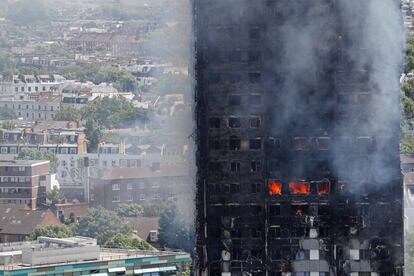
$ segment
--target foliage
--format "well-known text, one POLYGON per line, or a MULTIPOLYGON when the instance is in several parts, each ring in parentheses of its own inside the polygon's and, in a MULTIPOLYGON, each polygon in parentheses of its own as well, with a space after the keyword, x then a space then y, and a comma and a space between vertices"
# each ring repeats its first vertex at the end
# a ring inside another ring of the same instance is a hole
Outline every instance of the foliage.
POLYGON ((137 204, 119 204, 116 210, 118 216, 123 217, 137 217, 142 215, 144 211, 144 209, 141 205, 137 204))
POLYGON ((402 104, 403 108, 404 116, 406 119, 414 119, 414 100, 407 96, 403 95, 402 100, 402 104))
POLYGON ((54 118, 55 121, 80 121, 81 117, 79 109, 76 108, 72 106, 63 106, 56 114, 54 118))
POLYGON ((51 203, 53 205, 64 202, 65 201, 65 197, 55 185, 52 190, 46 193, 46 197, 51 203))
POLYGON ((18 160, 49 160, 50 162, 50 167, 51 173, 56 173, 57 169, 57 158, 55 154, 51 152, 43 152, 43 153, 35 149, 22 149, 19 153, 17 157, 18 160))
POLYGON ((406 46, 406 61, 405 70, 406 72, 410 72, 414 70, 414 37, 409 37, 411 38, 407 39, 406 46))
POLYGON ((130 126, 135 120, 145 120, 145 114, 140 114, 138 109, 134 107, 132 103, 126 99, 122 97, 106 97, 92 102, 82 109, 82 119, 96 122, 98 125, 103 126, 107 128, 117 128, 130 126))
POLYGON ((12 120, 5 120, 7 121, 3 121, 1 124, 1 126, 4 130, 5 129, 9 130, 14 128, 15 124, 12 120))
POLYGON ((158 95, 164 95, 178 93, 183 93, 184 95, 191 96, 192 87, 192 83, 188 75, 180 74, 166 74, 161 77, 158 82, 153 85, 153 86, 149 88, 149 91, 158 95))
POLYGON ((161 246, 184 250, 188 252, 191 252, 193 248, 194 232, 193 225, 192 221, 186 219, 185 210, 183 210, 183 207, 179 207, 176 203, 171 203, 162 211, 159 223, 159 241, 161 246))
POLYGON ((11 20, 18 24, 22 24, 24 25, 33 23, 39 21, 43 20, 45 17, 45 8, 41 0, 19 0, 21 1, 16 1, 9 6, 7 17, 11 20))
POLYGON ((0 73, 9 75, 9 76, 13 74, 16 68, 16 61, 12 54, 8 53, 10 52, 0 51, 0 73))
POLYGON ((87 141, 87 146, 88 152, 96 152, 99 144, 101 141, 103 137, 103 133, 100 126, 94 121, 90 119, 89 121, 88 119, 85 125, 85 129, 84 131, 87 141))
POLYGON ((53 238, 65 238, 73 236, 73 234, 72 229, 68 226, 64 224, 52 224, 50 225, 43 225, 37 226, 31 234, 31 235, 27 237, 27 240, 35 240, 39 237, 41 236, 53 238))
POLYGON ((148 250, 153 250, 153 247, 145 241, 137 238, 132 237, 128 235, 120 234, 116 234, 116 235, 108 240, 104 245, 104 247, 109 248, 131 249, 148 250))
POLYGON ((15 113, 12 109, 5 107, 0 107, 0 118, 3 119, 7 120, 16 119, 17 117, 15 113))
POLYGON ((89 210, 87 215, 78 219, 75 228, 75 233, 78 235, 95 238, 97 239, 99 244, 103 245, 109 240, 118 234, 130 235, 132 233, 132 229, 131 225, 127 223, 116 215, 116 213, 105 209, 101 207, 97 208, 93 208, 89 210))

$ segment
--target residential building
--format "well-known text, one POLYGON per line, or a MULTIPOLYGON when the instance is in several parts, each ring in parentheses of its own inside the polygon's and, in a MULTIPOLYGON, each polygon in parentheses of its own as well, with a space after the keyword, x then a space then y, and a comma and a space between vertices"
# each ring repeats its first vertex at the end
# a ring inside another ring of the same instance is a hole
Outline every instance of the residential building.
POLYGON ((0 80, 0 95, 13 95, 19 92, 27 93, 29 94, 34 93, 32 94, 43 92, 50 92, 54 90, 55 86, 59 85, 67 81, 66 79, 59 75, 55 74, 53 75, 15 75, 12 77, 7 77, 3 76, 0 80))
POLYGON ((125 218, 131 225, 133 229, 134 234, 135 234, 142 239, 146 241, 156 248, 160 248, 159 240, 158 236, 159 224, 159 217, 135 217, 131 218, 125 218))
POLYGON ((69 276, 88 275, 105 275, 109 276, 132 275, 159 276, 175 275, 181 276, 185 269, 191 262, 190 255, 183 252, 151 251, 113 249, 102 248, 98 245, 96 240, 90 238, 75 236, 75 237, 59 239, 43 237, 39 237, 36 241, 26 242, 0 244, 0 276, 4 276, 19 275, 23 276, 36 275, 65 275, 69 276))
POLYGON ((41 121, 44 120, 53 120, 56 113, 60 110, 61 106, 61 96, 45 96, 47 97, 42 97, 36 100, 24 99, 23 100, 17 99, 0 99, 0 107, 9 109, 13 111, 17 117, 22 118, 25 120, 41 121))
POLYGON ((394 51, 403 47, 398 38, 403 38, 400 1, 382 1, 380 6, 374 1, 346 0, 255 0, 194 0, 196 54, 196 69, 197 167, 197 250, 194 273, 201 276, 282 275, 322 276, 333 275, 403 275, 404 260, 403 247, 403 186, 399 159, 400 103, 399 80, 402 57, 394 51), (383 25, 385 13, 388 21, 383 25))
POLYGON ((60 224, 60 222, 56 215, 48 209, 42 209, 32 210, 24 206, 14 204, 10 204, 0 203, 0 243, 4 243, 24 241, 33 232, 36 227, 44 225, 56 224, 60 224))
MULTIPOLYGON (((102 206, 108 209, 114 210, 120 203, 142 203, 154 201, 157 202, 164 202, 170 200, 182 198, 184 200, 184 195, 190 194, 188 192, 191 187, 191 178, 189 172, 188 166, 164 166, 158 169, 154 169, 149 167, 144 167, 132 169, 124 168, 114 168, 107 170, 105 174, 98 178, 91 178, 91 206, 102 206)), ((191 199, 185 198, 186 201, 191 199)))
POLYGON ((31 209, 35 209, 40 205, 46 203, 46 190, 51 180, 50 177, 50 161, 28 160, 12 160, 8 161, 0 161, 0 203, 10 203, 29 206, 31 209))

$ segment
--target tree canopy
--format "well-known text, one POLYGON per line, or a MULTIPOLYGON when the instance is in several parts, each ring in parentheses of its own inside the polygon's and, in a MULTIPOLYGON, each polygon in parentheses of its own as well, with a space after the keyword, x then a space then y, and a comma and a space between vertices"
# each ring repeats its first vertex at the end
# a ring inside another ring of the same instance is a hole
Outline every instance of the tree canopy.
POLYGON ((55 185, 52 190, 46 193, 46 197, 51 203, 53 205, 64 202, 65 201, 65 197, 59 190, 55 185))
POLYGON ((43 153, 36 149, 22 149, 19 153, 17 157, 18 160, 49 160, 50 162, 50 167, 51 173, 56 173, 57 169, 57 158, 55 154, 51 152, 43 152, 43 153))
POLYGON ((129 235, 120 234, 118 233, 107 241, 104 245, 104 247, 109 248, 131 249, 146 250, 153 250, 154 248, 149 244, 145 241, 137 238, 132 237, 129 235))
POLYGON ((39 237, 41 236, 53 238, 65 238, 73 236, 73 233, 72 228, 64 224, 52 224, 50 225, 45 225, 37 226, 31 234, 31 235, 27 237, 27 240, 35 240, 39 237))
POLYGON ((45 11, 46 9, 41 0, 21 0, 19 1, 14 1, 9 7, 8 11, 7 18, 18 24, 26 25, 29 24, 34 23, 38 21, 44 20, 46 15, 45 11))
POLYGON ((97 239, 99 244, 104 244, 113 237, 118 234, 129 235, 132 233, 132 229, 131 225, 123 220, 119 217, 113 212, 103 208, 99 207, 100 208, 91 208, 86 216, 79 218, 76 224, 75 229, 75 233, 78 235, 89 237, 97 239))
POLYGON ((115 210, 118 216, 123 217, 135 217, 142 216, 144 212, 144 208, 141 205, 137 204, 119 204, 116 210, 115 210))
POLYGON ((80 110, 72 106, 63 106, 56 114, 54 118, 55 121, 80 121, 81 117, 80 110))

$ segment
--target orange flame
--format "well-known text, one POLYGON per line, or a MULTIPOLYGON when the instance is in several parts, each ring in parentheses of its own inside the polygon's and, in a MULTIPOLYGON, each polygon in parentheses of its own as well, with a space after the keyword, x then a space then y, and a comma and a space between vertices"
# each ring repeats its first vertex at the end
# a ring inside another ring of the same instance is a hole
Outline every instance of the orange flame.
POLYGON ((291 181, 290 183, 289 181, 289 185, 291 193, 296 194, 309 194, 310 192, 310 184, 307 182, 295 182, 291 181))
POLYGON ((295 213, 296 216, 302 216, 303 213, 301 209, 297 209, 295 213))
POLYGON ((330 193, 330 183, 329 179, 323 179, 323 180, 317 183, 317 188, 319 196, 320 195, 325 195, 330 193))
POLYGON ((268 184, 269 193, 271 196, 276 195, 281 195, 282 191, 282 184, 281 182, 273 181, 268 184))

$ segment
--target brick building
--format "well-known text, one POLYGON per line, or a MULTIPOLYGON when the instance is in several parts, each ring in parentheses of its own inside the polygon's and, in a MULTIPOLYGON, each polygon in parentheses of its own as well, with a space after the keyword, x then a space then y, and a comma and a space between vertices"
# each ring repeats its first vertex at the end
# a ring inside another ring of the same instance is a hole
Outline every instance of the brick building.
POLYGON ((11 161, 0 161, 0 203, 9 203, 23 205, 27 205, 32 209, 36 209, 41 204, 45 203, 46 186, 50 183, 50 161, 26 160, 13 160, 11 161))

